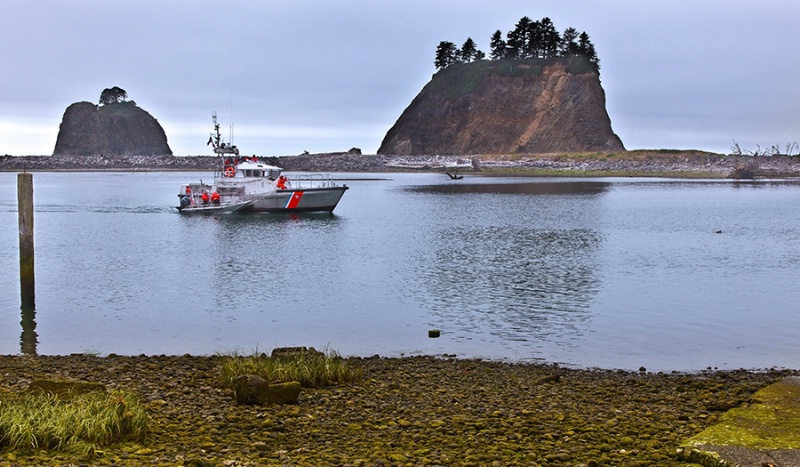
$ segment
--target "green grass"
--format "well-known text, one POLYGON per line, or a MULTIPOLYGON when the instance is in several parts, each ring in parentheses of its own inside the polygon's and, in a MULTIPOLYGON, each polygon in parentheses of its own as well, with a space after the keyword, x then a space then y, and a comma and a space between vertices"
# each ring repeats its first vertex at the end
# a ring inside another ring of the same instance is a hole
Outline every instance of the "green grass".
POLYGON ((18 395, 5 393, 0 401, 0 448, 25 451, 41 449, 62 450, 77 448, 89 453, 101 447, 126 439, 144 440, 148 429, 147 413, 134 395, 122 391, 102 392, 97 391, 66 398, 40 391, 34 391, 18 395))
POLYGON ((431 94, 443 96, 445 100, 455 100, 472 92, 493 71, 488 62, 476 62, 468 64, 462 63, 457 63, 439 71, 429 83, 428 85, 431 89, 431 94))
POLYGON ((235 354, 223 357, 220 379, 223 385, 232 385, 238 376, 246 374, 255 374, 270 382, 286 382, 297 381, 304 387, 323 387, 359 381, 363 376, 361 369, 352 367, 347 361, 334 352, 317 352, 313 351, 294 354, 284 357, 277 358, 257 353, 247 356, 235 354))
POLYGON ((597 69, 584 57, 557 57, 545 59, 538 59, 534 58, 518 60, 507 59, 501 60, 481 60, 469 63, 455 63, 437 72, 427 86, 431 94, 441 96, 446 100, 451 101, 455 100, 471 93, 489 76, 494 75, 505 77, 516 77, 529 75, 540 76, 548 65, 556 63, 563 63, 566 67, 567 72, 571 74, 596 73, 597 69))
POLYGON ((581 55, 577 56, 566 57, 567 65, 566 69, 568 73, 575 75, 587 73, 598 73, 597 67, 589 61, 587 57, 581 55))

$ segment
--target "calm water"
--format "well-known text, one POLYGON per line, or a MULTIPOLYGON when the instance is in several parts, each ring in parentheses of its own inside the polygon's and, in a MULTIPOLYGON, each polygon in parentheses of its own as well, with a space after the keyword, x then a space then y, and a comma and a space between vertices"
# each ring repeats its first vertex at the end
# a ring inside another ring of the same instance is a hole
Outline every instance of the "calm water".
POLYGON ((34 173, 36 302, 34 322, 22 327, 19 294, 16 174, 2 173, 0 177, 0 262, 6 278, 0 285, 0 353, 207 354, 236 350, 247 353, 282 346, 306 345, 335 350, 344 355, 379 355, 453 354, 463 357, 555 362, 576 366, 660 370, 785 367, 800 368, 800 185, 796 182, 756 182, 605 179, 579 180, 469 177, 455 182, 440 174, 411 174, 347 175, 349 189, 333 215, 282 215, 268 214, 197 217, 179 215, 173 208, 179 183, 212 177, 199 173, 34 173), (440 339, 427 338, 428 329, 441 329, 440 339))

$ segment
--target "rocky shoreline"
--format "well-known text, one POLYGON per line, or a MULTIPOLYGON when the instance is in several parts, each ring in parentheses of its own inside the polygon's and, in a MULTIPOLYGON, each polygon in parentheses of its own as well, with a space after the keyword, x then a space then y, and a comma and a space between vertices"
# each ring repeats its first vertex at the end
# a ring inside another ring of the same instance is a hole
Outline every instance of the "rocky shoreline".
POLYGON ((51 465, 121 466, 160 465, 229 466, 298 466, 321 465, 360 466, 482 466, 487 465, 572 466, 624 465, 629 466, 678 466, 676 451, 683 441, 715 422, 724 411, 747 402, 754 392, 794 372, 786 370, 739 371, 706 371, 695 374, 568 369, 548 364, 520 364, 441 357, 349 358, 347 362, 364 370, 362 382, 320 389, 304 389, 297 404, 254 406, 236 404, 233 390, 219 383, 221 356, 111 356, 102 357, 89 355, 51 356, 0 356, 0 395, 23 390, 34 380, 48 379, 88 381, 134 392, 143 401, 150 417, 150 433, 144 442, 122 442, 91 453, 44 451, 25 452, 0 450, 0 466, 51 465))
MULTIPOLYGON (((458 170, 462 173, 580 176, 661 176, 727 178, 775 178, 800 177, 800 156, 762 156, 724 155, 695 151, 660 150, 656 151, 628 151, 612 153, 509 155, 411 156, 365 155, 347 152, 261 158, 267 162, 282 167, 288 171, 345 172, 389 172, 412 171, 421 172, 432 171, 441 172, 458 170)), ((12 156, 0 156, 0 171, 210 171, 219 167, 219 158, 210 156, 12 156)))

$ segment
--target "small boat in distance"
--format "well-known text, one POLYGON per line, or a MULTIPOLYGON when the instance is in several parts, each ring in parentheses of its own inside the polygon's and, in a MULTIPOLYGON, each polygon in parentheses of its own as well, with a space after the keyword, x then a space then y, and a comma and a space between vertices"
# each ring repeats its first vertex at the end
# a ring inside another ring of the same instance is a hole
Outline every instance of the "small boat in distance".
POLYGON ((182 213, 227 213, 250 212, 332 212, 345 192, 349 187, 335 183, 328 174, 313 174, 302 176, 294 176, 290 179, 282 174, 282 168, 261 162, 256 156, 248 157, 240 157, 236 146, 222 142, 216 115, 212 114, 214 125, 214 132, 209 139, 209 144, 213 144, 214 152, 220 156, 220 168, 214 173, 214 182, 210 184, 201 182, 183 184, 178 192, 179 202, 178 211, 182 213))

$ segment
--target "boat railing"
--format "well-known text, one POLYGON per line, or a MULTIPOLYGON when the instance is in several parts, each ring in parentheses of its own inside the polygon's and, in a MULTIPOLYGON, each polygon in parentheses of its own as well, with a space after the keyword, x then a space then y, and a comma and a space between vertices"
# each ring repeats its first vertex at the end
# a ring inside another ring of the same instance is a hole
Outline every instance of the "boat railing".
POLYGON ((203 201, 202 197, 204 193, 209 197, 209 201, 212 193, 213 185, 202 183, 191 183, 183 185, 178 195, 179 198, 188 197, 191 201, 190 205, 195 205, 208 204, 203 201))
POLYGON ((287 175, 290 187, 296 189, 321 188, 334 187, 338 186, 331 176, 330 174, 300 174, 298 175, 287 175))

